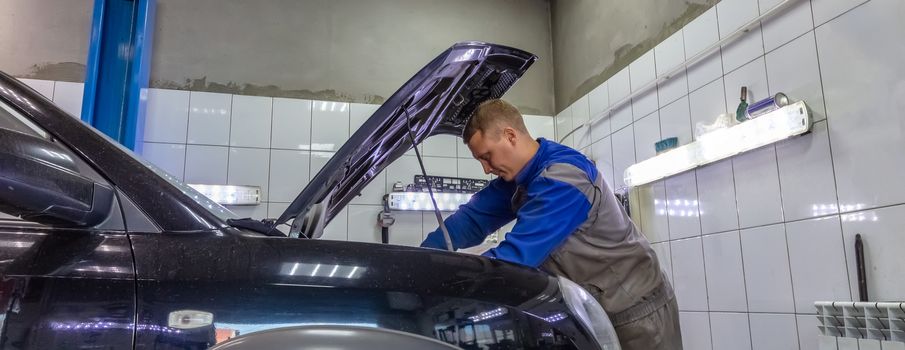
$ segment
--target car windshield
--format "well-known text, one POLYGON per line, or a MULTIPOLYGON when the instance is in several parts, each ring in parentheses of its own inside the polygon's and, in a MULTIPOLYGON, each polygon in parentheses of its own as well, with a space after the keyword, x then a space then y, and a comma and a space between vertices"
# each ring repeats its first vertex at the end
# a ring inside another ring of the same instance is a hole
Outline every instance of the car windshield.
POLYGON ((157 167, 111 138, 105 134, 86 124, 91 131, 99 135, 112 144, 113 144, 125 153, 136 160, 162 178, 181 191, 191 199, 222 220, 235 219, 239 217, 236 214, 197 191, 174 176, 157 167))

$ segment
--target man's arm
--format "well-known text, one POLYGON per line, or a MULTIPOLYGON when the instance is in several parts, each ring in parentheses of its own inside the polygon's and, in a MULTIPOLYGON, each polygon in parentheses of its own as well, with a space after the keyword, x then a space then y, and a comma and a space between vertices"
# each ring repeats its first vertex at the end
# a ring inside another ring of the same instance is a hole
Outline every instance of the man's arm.
MULTIPOLYGON (((510 206, 510 198, 513 185, 498 179, 491 181, 489 185, 474 195, 469 202, 459 207, 457 211, 446 219, 444 221, 455 249, 466 248, 479 244, 490 234, 515 218, 510 206)), ((447 249, 442 232, 439 228, 429 234, 421 245, 423 247, 442 249, 447 249)))
POLYGON ((565 182, 544 177, 538 177, 528 188, 529 199, 518 212, 518 219, 516 224, 499 246, 483 254, 486 256, 533 267, 538 267, 545 261, 551 252, 562 244, 574 230, 587 219, 591 204, 587 197, 576 187, 565 182))

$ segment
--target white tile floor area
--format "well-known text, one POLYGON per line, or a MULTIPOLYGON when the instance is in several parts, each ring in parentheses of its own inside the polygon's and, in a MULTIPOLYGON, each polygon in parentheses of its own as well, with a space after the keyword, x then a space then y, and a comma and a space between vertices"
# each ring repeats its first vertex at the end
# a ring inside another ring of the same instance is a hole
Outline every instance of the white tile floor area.
POLYGON ((685 349, 818 349, 814 300, 852 300, 857 294, 853 244, 856 233, 865 239, 869 288, 873 300, 905 300, 905 286, 899 276, 905 268, 905 255, 895 253, 905 246, 905 187, 900 184, 905 175, 905 124, 898 112, 905 109, 904 25, 905 0, 802 0, 696 64, 656 87, 660 107, 650 110, 642 96, 605 114, 611 104, 623 99, 645 81, 652 81, 651 68, 660 76, 780 2, 776 0, 723 0, 587 95, 592 116, 609 115, 591 129, 593 143, 586 147, 612 186, 622 188, 625 168, 652 155, 653 143, 659 138, 678 137, 682 145, 695 138, 696 125, 711 122, 721 113, 735 112, 741 85, 749 87, 749 102, 782 92, 795 101, 806 101, 815 122, 810 133, 631 190, 635 221, 648 236, 677 292, 685 349))

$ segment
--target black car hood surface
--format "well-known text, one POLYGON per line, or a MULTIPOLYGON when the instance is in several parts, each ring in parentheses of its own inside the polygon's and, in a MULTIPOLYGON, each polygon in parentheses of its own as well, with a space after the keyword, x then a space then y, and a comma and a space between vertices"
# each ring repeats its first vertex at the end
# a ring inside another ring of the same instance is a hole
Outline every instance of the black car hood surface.
POLYGON ((387 166, 410 149, 433 134, 461 134, 476 106, 486 100, 501 97, 537 59, 533 54, 505 46, 479 42, 462 42, 454 45, 442 53, 423 68, 387 100, 344 144, 292 202, 286 210, 272 225, 276 226, 300 216, 304 217, 317 203, 325 202, 325 224, 347 205, 369 182, 387 166), (414 137, 414 143, 410 138, 409 129, 414 137))

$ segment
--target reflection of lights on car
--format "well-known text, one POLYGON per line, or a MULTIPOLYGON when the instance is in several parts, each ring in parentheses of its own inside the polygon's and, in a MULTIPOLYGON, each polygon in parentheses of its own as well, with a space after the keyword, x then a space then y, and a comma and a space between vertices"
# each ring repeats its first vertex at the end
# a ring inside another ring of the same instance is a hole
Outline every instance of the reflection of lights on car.
POLYGON ((123 246, 115 246, 103 244, 100 244, 95 250, 95 251, 102 252, 128 252, 129 250, 127 247, 123 246))
POLYGON ((336 337, 350 337, 356 334, 354 331, 345 330, 327 329, 310 329, 308 330, 304 330, 304 332, 313 335, 320 335, 336 337))
POLYGON ((544 331, 546 332, 541 332, 541 337, 546 337, 550 338, 554 337, 554 335, 552 331, 544 331))
POLYGON ((563 313, 557 313, 550 316, 546 317, 543 318, 544 321, 548 323, 552 323, 560 321, 565 319, 568 317, 563 313))
POLYGON ((0 248, 27 248, 33 245, 34 242, 28 241, 0 241, 0 248))
POLYGON ((41 149, 41 151, 51 157, 72 162, 72 158, 67 155, 66 154, 46 149, 41 149))
MULTIPOLYGON (((26 104, 32 109, 37 109, 27 97, 23 96, 17 94, 11 90, 6 89, 2 87, 0 87, 0 92, 17 100, 26 104)), ((4 104, 4 109, 7 109, 4 104)))
POLYGON ((238 335, 246 334, 280 328, 318 326, 362 327, 373 328, 378 328, 378 324, 373 322, 346 322, 325 321, 321 322, 309 322, 287 323, 232 323, 216 322, 214 326, 219 330, 230 330, 238 335))
MULTIPOLYGON (((132 329, 134 325, 130 323, 104 322, 51 322, 50 325, 51 329, 59 331, 63 331, 72 330, 76 331, 89 330, 112 329, 132 329)), ((172 328, 153 324, 139 324, 135 328, 140 331, 150 331, 164 333, 177 334, 182 333, 182 330, 172 328)))
POLYGON ((478 322, 487 320, 502 316, 508 313, 507 309, 503 307, 492 310, 483 312, 477 315, 471 316, 468 318, 474 322, 478 322))
POLYGON ((317 264, 311 273, 311 275, 310 276, 314 277, 318 274, 317 273, 321 266, 321 264, 317 264))
POLYGON ((347 279, 360 278, 368 268, 356 266, 327 264, 292 263, 283 263, 280 274, 290 276, 303 276, 314 277, 337 278, 349 278, 347 279))
POLYGON ((178 310, 178 311, 169 312, 167 325, 172 328, 183 329, 191 329, 209 326, 213 323, 214 315, 210 312, 194 310, 178 310))
POLYGON ((83 266, 84 267, 75 268, 74 271, 85 272, 107 273, 118 274, 125 274, 132 273, 132 270, 130 268, 118 266, 105 266, 93 265, 83 266))

